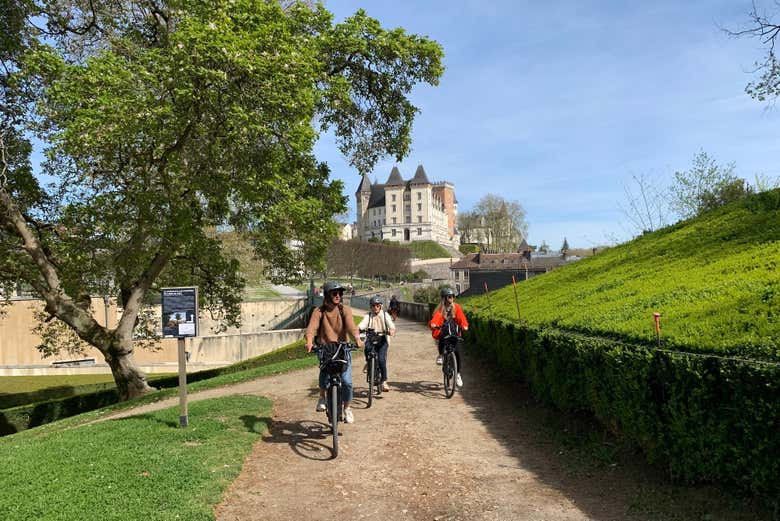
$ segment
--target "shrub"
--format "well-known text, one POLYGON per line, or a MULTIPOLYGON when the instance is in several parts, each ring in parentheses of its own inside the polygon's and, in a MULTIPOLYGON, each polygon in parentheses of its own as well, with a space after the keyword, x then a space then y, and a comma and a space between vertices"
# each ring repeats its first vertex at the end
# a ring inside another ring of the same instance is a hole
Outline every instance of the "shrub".
POLYGON ((503 370, 524 380, 539 398, 564 410, 592 412, 604 424, 642 448, 650 462, 663 463, 675 478, 688 482, 719 482, 735 486, 745 492, 776 502, 780 494, 780 438, 776 435, 780 421, 780 364, 660 350, 651 345, 632 345, 605 338, 574 333, 547 327, 530 327, 469 312, 471 337, 481 352, 493 359, 503 370))

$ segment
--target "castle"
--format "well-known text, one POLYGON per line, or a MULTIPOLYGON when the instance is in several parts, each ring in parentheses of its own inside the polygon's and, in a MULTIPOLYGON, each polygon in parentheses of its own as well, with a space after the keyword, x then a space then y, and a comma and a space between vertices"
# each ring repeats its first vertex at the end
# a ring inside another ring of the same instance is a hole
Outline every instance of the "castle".
POLYGON ((421 164, 411 179, 405 182, 397 167, 393 167, 385 184, 371 183, 365 173, 356 192, 357 210, 357 220, 355 234, 360 240, 385 239, 402 243, 426 240, 430 240, 455 249, 460 243, 460 237, 456 226, 457 206, 453 185, 447 181, 431 184, 421 164))

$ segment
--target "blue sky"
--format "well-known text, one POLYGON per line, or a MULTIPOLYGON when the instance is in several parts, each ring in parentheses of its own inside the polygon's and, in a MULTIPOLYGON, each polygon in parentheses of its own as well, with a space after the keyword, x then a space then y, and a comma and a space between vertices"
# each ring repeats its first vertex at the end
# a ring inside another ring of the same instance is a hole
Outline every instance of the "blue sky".
MULTIPOLYGON (((572 247, 588 247, 626 240, 633 234, 618 205, 625 202, 624 187, 633 174, 654 176, 661 184, 670 185, 674 171, 688 169, 696 152, 703 150, 721 164, 736 162, 736 174, 752 181, 756 173, 780 177, 780 112, 750 98, 744 91, 755 63, 766 55, 758 40, 729 38, 719 27, 735 29, 747 27, 750 0, 664 0, 649 2, 569 0, 547 2, 490 0, 410 1, 406 0, 378 1, 326 0, 325 5, 340 20, 362 7, 387 28, 400 26, 411 32, 426 35, 443 45, 446 70, 439 87, 417 86, 411 97, 421 111, 415 122, 412 154, 398 165, 404 178, 411 178, 418 164, 423 164, 431 181, 451 181, 455 186, 460 211, 469 211, 483 195, 494 193, 525 207, 531 245, 545 241, 556 250, 566 237, 572 247)), ((338 153, 331 138, 325 134, 317 145, 317 156, 329 164, 335 177, 344 180, 354 217, 354 194, 360 178, 338 153)), ((395 161, 389 159, 378 164, 370 178, 385 182, 395 161)))

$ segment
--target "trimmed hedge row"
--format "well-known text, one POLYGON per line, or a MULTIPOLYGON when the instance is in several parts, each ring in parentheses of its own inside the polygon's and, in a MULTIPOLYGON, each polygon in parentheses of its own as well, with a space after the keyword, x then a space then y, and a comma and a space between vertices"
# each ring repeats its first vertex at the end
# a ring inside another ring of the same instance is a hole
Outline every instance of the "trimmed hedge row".
POLYGON ((673 478, 689 482, 720 482, 779 505, 780 491, 780 365, 659 350, 648 346, 630 345, 607 339, 576 334, 551 328, 535 329, 501 319, 494 319, 468 313, 473 342, 503 369, 527 382, 535 396, 561 409, 590 411, 607 427, 640 445, 649 461, 668 466, 673 478))
MULTIPOLYGON (((85 394, 0 410, 0 436, 7 435, 117 403, 119 399, 117 391, 113 388, 85 394)), ((278 362, 305 357, 305 350, 300 349, 303 345, 303 341, 297 341, 278 350, 228 366, 191 373, 187 373, 187 382, 190 384, 222 375, 234 373, 278 362)), ((150 379, 150 385, 162 389, 178 387, 178 375, 150 379)))

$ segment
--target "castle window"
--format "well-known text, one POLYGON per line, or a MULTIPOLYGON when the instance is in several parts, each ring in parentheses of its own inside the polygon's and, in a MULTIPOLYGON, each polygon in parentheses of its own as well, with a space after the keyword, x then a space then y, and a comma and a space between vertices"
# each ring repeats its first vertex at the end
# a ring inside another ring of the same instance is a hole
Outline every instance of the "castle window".
POLYGON ((418 223, 421 223, 422 221, 422 216, 418 216, 418 223))
POLYGON ((406 213, 410 213, 411 211, 411 205, 406 205, 405 207, 405 211, 406 213))
POLYGON ((422 234, 422 228, 417 228, 417 232, 418 236, 421 236, 422 234))
POLYGON ((394 227, 392 230, 392 237, 395 237, 396 235, 396 230, 394 227))
MULTIPOLYGON (((392 205, 392 212, 395 213, 396 211, 396 205, 392 205)), ((393 196, 393 200, 395 197, 396 196, 393 196)))
POLYGON ((459 276, 460 274, 458 270, 454 270, 454 278, 455 280, 459 280, 459 276))
POLYGON ((394 194, 391 195, 391 200, 394 201, 396 200, 396 195, 394 194))
POLYGON ((420 200, 421 200, 421 196, 422 194, 421 192, 417 192, 417 199, 420 200))
POLYGON ((418 203, 417 206, 418 211, 422 211, 422 204, 420 203, 418 203))
POLYGON ((406 217, 405 215, 405 223, 411 223, 411 216, 407 215, 406 217))
POLYGON ((394 216, 392 219, 393 224, 396 224, 396 219, 394 216))

